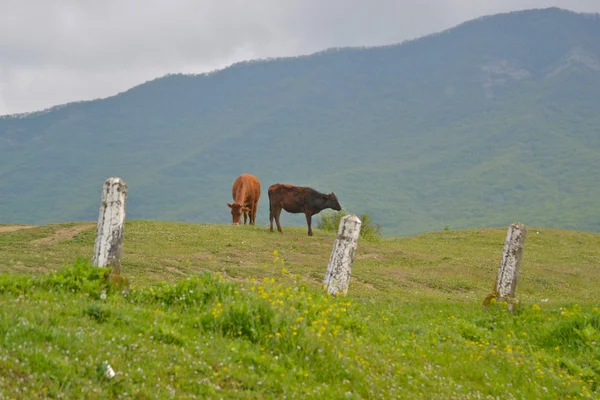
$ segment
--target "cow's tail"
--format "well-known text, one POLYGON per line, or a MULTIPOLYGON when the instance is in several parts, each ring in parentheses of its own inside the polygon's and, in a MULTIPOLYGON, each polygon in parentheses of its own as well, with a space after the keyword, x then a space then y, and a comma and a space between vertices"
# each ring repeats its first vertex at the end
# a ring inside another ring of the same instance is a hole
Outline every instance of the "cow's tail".
POLYGON ((272 198, 273 194, 269 187, 268 193, 269 203, 269 217, 270 223, 272 223, 273 215, 272 203, 273 199, 272 198))

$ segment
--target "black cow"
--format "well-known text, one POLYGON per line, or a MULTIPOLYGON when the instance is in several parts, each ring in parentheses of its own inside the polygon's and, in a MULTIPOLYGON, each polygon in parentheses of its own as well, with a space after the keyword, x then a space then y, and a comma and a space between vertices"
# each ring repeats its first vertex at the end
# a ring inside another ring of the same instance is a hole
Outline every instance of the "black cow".
POLYGON ((282 232, 280 221, 280 215, 282 209, 290 213, 305 213, 308 227, 308 235, 312 236, 311 220, 313 215, 317 214, 324 209, 330 208, 337 211, 341 210, 341 207, 336 196, 333 192, 328 194, 324 194, 308 187, 302 187, 278 183, 270 186, 268 191, 270 214, 270 231, 273 231, 273 218, 275 218, 278 231, 282 232))

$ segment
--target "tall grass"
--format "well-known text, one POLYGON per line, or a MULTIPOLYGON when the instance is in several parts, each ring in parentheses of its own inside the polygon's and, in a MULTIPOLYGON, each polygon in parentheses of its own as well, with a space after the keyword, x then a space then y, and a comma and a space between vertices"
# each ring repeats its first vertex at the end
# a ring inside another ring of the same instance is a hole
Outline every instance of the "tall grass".
POLYGON ((0 398, 288 398, 569 398, 598 398, 600 310, 575 304, 548 308, 536 304, 525 305, 512 315, 503 304, 484 312, 479 307, 440 303, 405 303, 332 297, 319 290, 311 289, 297 279, 285 285, 278 280, 289 272, 276 266, 272 277, 241 283, 230 282, 220 274, 204 273, 170 284, 126 290, 112 286, 105 269, 93 268, 84 261, 46 277, 24 278, 12 275, 0 275, 0 398), (109 364, 117 374, 112 379, 103 375, 109 364))

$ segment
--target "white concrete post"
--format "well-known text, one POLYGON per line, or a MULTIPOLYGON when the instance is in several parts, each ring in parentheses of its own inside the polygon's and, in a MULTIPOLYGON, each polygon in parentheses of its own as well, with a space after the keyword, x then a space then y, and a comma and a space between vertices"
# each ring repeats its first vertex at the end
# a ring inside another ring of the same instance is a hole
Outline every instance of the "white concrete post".
POLYGON ((493 297, 498 301, 503 301, 508 302, 509 311, 513 309, 513 305, 517 302, 516 297, 516 290, 526 235, 526 229, 524 225, 520 223, 514 223, 508 227, 501 263, 498 272, 494 292, 485 300, 484 305, 489 304, 489 300, 493 297))
POLYGON ((324 281, 328 293, 335 295, 341 292, 346 295, 349 287, 351 275, 351 267, 353 262, 361 227, 361 220, 355 215, 347 215, 342 218, 339 225, 338 235, 334 244, 324 281))
POLYGON ((114 273, 119 274, 120 270, 125 214, 125 208, 127 193, 127 185, 119 178, 109 178, 104 183, 97 227, 97 234, 95 242, 93 261, 93 265, 100 267, 112 266, 114 273))

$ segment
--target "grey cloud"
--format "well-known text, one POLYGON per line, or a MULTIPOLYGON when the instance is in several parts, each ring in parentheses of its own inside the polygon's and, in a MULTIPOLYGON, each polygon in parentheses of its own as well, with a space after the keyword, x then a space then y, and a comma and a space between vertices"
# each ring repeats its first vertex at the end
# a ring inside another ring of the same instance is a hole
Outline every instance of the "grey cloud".
POLYGON ((556 6, 584 12, 600 12, 600 3, 596 0, 418 0, 327 0, 211 0, 59 0, 51 1, 25 0, 0 0, 0 113, 31 111, 70 101, 109 96, 149 79, 171 72, 201 72, 218 68, 243 59, 305 54, 331 47, 391 44, 441 30, 478 16, 519 9, 556 6))

